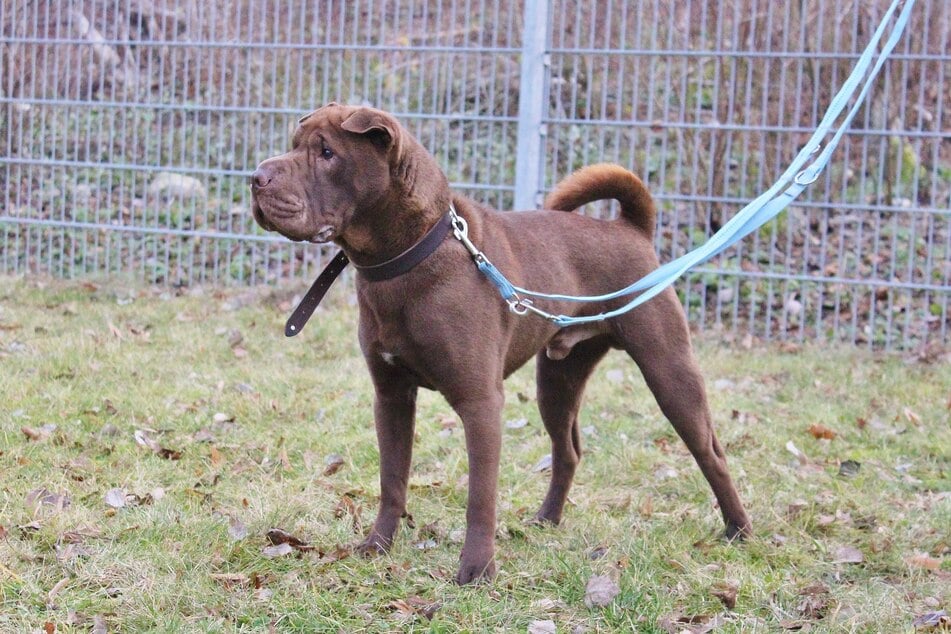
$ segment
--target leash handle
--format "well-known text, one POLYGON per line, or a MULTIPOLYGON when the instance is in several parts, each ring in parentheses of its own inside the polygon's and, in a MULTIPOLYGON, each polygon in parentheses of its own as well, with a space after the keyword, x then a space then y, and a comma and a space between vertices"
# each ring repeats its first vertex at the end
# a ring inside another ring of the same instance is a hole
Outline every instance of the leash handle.
POLYGON ((332 284, 349 263, 349 259, 343 251, 339 251, 331 261, 324 269, 306 293, 287 321, 285 327, 285 337, 292 337, 299 334, 332 284))

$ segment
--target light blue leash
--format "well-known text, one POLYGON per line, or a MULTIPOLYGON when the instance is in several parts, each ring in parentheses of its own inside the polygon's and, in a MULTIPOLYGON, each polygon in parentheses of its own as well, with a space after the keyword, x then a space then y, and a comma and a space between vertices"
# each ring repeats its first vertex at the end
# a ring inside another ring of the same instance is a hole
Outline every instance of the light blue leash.
POLYGON ((893 28, 873 65, 875 51, 884 35, 887 26, 902 0, 894 0, 840 91, 836 94, 816 131, 776 183, 768 190, 747 205, 710 237, 707 243, 661 266, 628 287, 604 295, 580 296, 553 294, 532 291, 513 285, 469 239, 465 221, 450 207, 454 236, 466 246, 480 270, 497 289, 512 311, 518 314, 535 313, 561 327, 604 320, 621 315, 652 298, 669 286, 691 268, 719 254, 779 214, 811 184, 815 182, 828 163, 833 152, 858 111, 882 66, 898 42, 910 16, 915 0, 906 0, 893 28), (634 294, 641 293, 630 302, 614 310, 593 315, 577 317, 551 314, 534 306, 533 301, 522 296, 561 301, 582 302, 598 302, 634 294), (829 132, 864 78, 865 82, 852 107, 826 146, 822 148, 821 141, 829 132), (809 158, 820 152, 810 166, 804 168, 809 158))

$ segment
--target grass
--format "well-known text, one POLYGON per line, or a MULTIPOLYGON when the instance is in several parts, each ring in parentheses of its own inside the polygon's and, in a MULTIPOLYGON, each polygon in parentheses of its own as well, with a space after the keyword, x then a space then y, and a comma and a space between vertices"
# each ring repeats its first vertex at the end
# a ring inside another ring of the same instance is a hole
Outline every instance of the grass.
POLYGON ((540 501, 548 476, 532 468, 549 449, 535 406, 532 368, 527 367, 509 379, 503 421, 528 421, 506 426, 501 476, 498 579, 490 585, 457 588, 452 582, 464 520, 466 462, 460 425, 440 397, 425 392, 420 399, 410 507, 414 526, 403 526, 391 555, 368 561, 339 555, 372 522, 378 489, 369 382, 356 344, 356 314, 342 285, 299 338, 281 336, 291 294, 280 290, 167 292, 125 286, 0 277, 0 631, 389 632, 528 631, 551 619, 559 632, 768 631, 811 627, 811 632, 910 632, 917 616, 951 609, 951 392, 951 365, 840 348, 778 345, 726 346, 712 333, 697 337, 718 430, 757 534, 743 545, 726 545, 709 489, 626 358, 612 354, 598 370, 583 411, 586 450, 564 523, 557 529, 530 528, 524 522, 540 501), (265 533, 280 527, 316 549, 267 558, 265 533), (586 585, 595 574, 612 578, 621 592, 602 608, 585 606, 586 585), (106 503, 113 488, 126 495, 124 508, 106 503), (839 475, 846 459, 861 464, 854 476, 839 475), (328 475, 328 459, 343 466, 328 475))

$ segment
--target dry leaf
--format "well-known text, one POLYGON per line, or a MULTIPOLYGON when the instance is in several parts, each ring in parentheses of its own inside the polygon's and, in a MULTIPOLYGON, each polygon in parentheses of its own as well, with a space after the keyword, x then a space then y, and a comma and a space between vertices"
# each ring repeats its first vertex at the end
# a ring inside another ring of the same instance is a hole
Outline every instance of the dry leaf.
POLYGON ((113 488, 106 492, 105 497, 105 503, 109 506, 116 509, 125 507, 127 504, 127 499, 125 491, 120 488, 113 488))
POLYGON ((820 439, 833 440, 837 436, 836 432, 818 423, 811 425, 808 429, 809 433, 813 435, 816 439, 820 439))
POLYGON ((530 623, 528 629, 528 634, 556 634, 557 630, 555 622, 549 619, 550 620, 535 620, 530 623))
POLYGON ((839 470, 839 475, 845 477, 851 477, 858 474, 862 464, 853 460, 845 460, 840 463, 839 470))
POLYGON ((323 473, 324 476, 329 476, 338 472, 345 464, 344 459, 340 454, 331 454, 326 457, 324 462, 325 466, 323 473))
POLYGON ((786 450, 795 456, 800 464, 801 465, 807 465, 810 461, 808 457, 800 450, 796 447, 794 443, 790 440, 785 445, 786 450))
POLYGON ((108 630, 105 619, 102 615, 95 615, 93 618, 93 626, 90 634, 107 634, 108 630))
POLYGON ((907 421, 912 424, 916 426, 921 426, 921 417, 907 406, 903 408, 903 414, 907 421))
POLYGON ((951 628, 951 617, 943 610, 933 611, 918 616, 913 620, 912 624, 915 630, 937 630, 946 631, 951 628))
POLYGON ((70 505, 71 501, 67 494, 60 494, 49 491, 48 489, 43 488, 30 491, 26 497, 26 502, 29 507, 38 508, 44 505, 53 507, 57 511, 61 511, 65 508, 70 505))
POLYGON ((141 429, 134 430, 134 438, 137 444, 151 451, 162 458, 170 460, 179 460, 182 456, 182 452, 178 450, 170 449, 162 446, 150 436, 148 431, 141 429))
POLYGON ((228 531, 229 535, 233 540, 238 541, 245 539, 248 534, 248 530, 242 521, 238 518, 232 515, 229 519, 229 524, 228 531))
POLYGON ((940 569, 942 562, 942 560, 930 556, 924 553, 919 553, 905 560, 909 565, 913 567, 931 571, 936 571, 940 569))
POLYGON ((181 459, 183 453, 179 450, 176 450, 164 447, 161 447, 157 454, 160 457, 164 459, 176 461, 181 459))
POLYGON ((123 338, 121 331, 111 322, 107 322, 108 329, 113 336, 121 341, 123 338))
POLYGON ((585 594, 585 605, 590 608, 595 607, 602 607, 610 604, 620 592, 620 588, 616 582, 608 576, 600 575, 595 575, 590 578, 587 584, 585 594))
POLYGON ((247 575, 239 573, 211 573, 210 578, 220 583, 226 587, 241 586, 251 586, 251 579, 247 575))
POLYGON ((825 617, 829 609, 831 601, 831 596, 828 587, 821 583, 817 583, 803 588, 799 591, 799 596, 802 598, 796 608, 800 616, 806 619, 813 620, 819 620, 825 617))
POLYGON ((734 583, 724 583, 714 586, 712 592, 713 596, 717 597, 727 609, 731 610, 735 609, 738 591, 738 586, 734 583))
POLYGON ((547 454, 540 459, 534 466, 532 470, 537 473, 547 471, 551 469, 552 463, 552 458, 551 454, 547 454))
POLYGON ((288 543, 285 542, 263 548, 262 553, 266 558, 275 558, 285 556, 295 552, 294 548, 288 543))
POLYGON ((389 603, 386 607, 394 611, 401 620, 408 620, 418 616, 422 616, 428 620, 432 620, 437 610, 441 607, 440 603, 430 601, 421 597, 413 596, 404 600, 400 599, 395 600, 389 603))
POLYGON ((315 547, 282 529, 276 528, 272 528, 267 531, 266 536, 267 540, 273 545, 279 545, 286 544, 295 550, 304 551, 310 551, 315 549, 315 547))
POLYGON ((223 457, 220 451, 214 446, 210 447, 210 460, 212 467, 216 468, 220 466, 223 460, 223 457))
POLYGON ((664 631, 673 634, 705 634, 714 630, 721 625, 723 620, 721 615, 695 615, 687 616, 677 613, 658 618, 658 627, 664 631))
POLYGON ((37 429, 26 426, 21 426, 21 432, 31 441, 40 441, 50 437, 57 429, 57 425, 53 424, 46 424, 37 429))
POLYGON ((68 577, 62 579, 51 588, 47 595, 46 605, 48 609, 57 609, 54 600, 57 594, 69 583, 70 579, 68 577))
POLYGON ((862 563, 864 560, 864 556, 862 552, 856 548, 851 546, 841 546, 835 550, 833 563, 862 563))
POLYGON ((153 452, 157 452, 161 450, 161 447, 159 443, 150 437, 147 431, 140 429, 134 430, 134 438, 137 444, 146 448, 153 452))
POLYGON ((242 343, 244 339, 243 335, 239 329, 233 329, 228 332, 228 343, 231 348, 236 348, 242 343))

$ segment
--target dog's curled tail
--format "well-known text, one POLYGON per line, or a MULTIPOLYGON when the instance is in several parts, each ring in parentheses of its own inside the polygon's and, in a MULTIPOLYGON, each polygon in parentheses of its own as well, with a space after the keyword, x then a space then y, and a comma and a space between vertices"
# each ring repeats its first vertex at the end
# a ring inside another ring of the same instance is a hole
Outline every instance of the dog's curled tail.
POLYGON ((580 169, 558 183, 545 200, 545 209, 573 211, 583 205, 597 200, 614 199, 620 203, 622 217, 633 224, 648 237, 653 237, 656 221, 656 209, 652 198, 643 182, 634 174, 621 166, 613 164, 594 164, 580 169))

